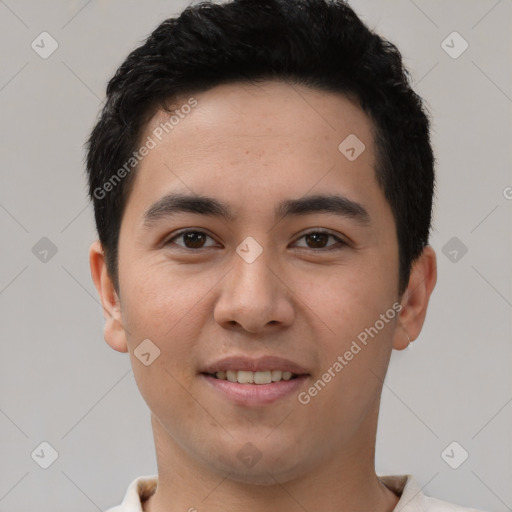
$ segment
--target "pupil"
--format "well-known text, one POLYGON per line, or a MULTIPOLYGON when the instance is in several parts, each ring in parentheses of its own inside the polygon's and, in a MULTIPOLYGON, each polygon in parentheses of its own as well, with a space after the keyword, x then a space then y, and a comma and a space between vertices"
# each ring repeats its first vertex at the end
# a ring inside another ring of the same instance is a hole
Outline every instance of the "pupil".
POLYGON ((202 244, 201 245, 201 241, 205 242, 204 241, 204 236, 202 233, 196 232, 192 232, 194 233, 186 233, 185 236, 185 243, 187 247, 191 248, 200 248, 202 244), (197 242, 197 238, 201 238, 202 236, 203 240, 197 242), (192 242, 192 247, 190 247, 189 241, 190 242, 192 242))
MULTIPOLYGON (((329 235, 328 235, 324 233, 313 233, 315 234, 310 234, 306 235, 308 239, 316 239, 317 243, 318 241, 318 237, 325 242, 327 241, 329 235)), ((314 247, 324 247, 325 245, 325 243, 315 244, 315 241, 313 244, 314 247)))

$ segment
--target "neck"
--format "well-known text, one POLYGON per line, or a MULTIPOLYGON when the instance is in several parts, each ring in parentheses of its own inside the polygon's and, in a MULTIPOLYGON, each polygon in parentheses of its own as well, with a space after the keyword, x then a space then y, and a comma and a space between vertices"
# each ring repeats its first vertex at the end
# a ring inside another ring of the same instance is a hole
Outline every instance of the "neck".
POLYGON ((366 510, 373 510, 377 512, 392 512, 399 498, 378 479, 374 467, 375 442, 378 408, 371 414, 367 415, 365 425, 360 425, 355 434, 343 449, 333 450, 330 460, 323 460, 315 470, 286 481, 259 485, 234 480, 223 474, 213 471, 192 457, 177 444, 153 415, 152 422, 158 466, 158 484, 155 494, 142 505, 145 512, 209 511, 216 512, 242 509, 247 512, 275 512, 285 510, 292 512, 301 512, 312 509, 316 512, 366 510), (367 440, 373 438, 373 444, 367 440))

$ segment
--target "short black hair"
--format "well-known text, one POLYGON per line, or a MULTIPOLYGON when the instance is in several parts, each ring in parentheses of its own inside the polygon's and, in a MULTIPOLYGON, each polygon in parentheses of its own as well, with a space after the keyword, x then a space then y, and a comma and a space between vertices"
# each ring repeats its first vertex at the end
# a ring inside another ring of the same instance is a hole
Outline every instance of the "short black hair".
POLYGON ((147 123, 159 108, 169 112, 168 102, 193 92, 205 91, 221 84, 237 82, 254 84, 264 80, 279 80, 323 91, 341 93, 355 100, 372 121, 376 154, 376 180, 391 208, 395 220, 399 251, 398 289, 401 297, 407 286, 412 265, 428 244, 434 192, 434 157, 430 141, 430 120, 422 100, 412 89, 408 70, 403 66, 401 54, 394 44, 378 35, 368 28, 344 0, 234 0, 224 3, 202 2, 189 5, 179 16, 164 20, 137 49, 131 52, 108 83, 105 104, 87 142, 86 163, 90 197, 94 205, 96 226, 106 259, 107 269, 118 293, 118 244, 121 221, 137 166, 106 193, 103 187, 133 157, 147 123))

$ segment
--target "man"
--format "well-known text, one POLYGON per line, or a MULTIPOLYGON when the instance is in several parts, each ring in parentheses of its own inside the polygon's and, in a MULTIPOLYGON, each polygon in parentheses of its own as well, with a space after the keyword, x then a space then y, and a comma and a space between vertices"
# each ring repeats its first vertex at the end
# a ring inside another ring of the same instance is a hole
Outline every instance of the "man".
POLYGON ((428 244, 434 185, 434 160, 429 138, 429 122, 420 98, 411 90, 398 49, 369 30, 346 3, 320 0, 238 0, 222 4, 204 3, 188 7, 178 18, 166 20, 126 59, 108 85, 106 104, 88 142, 87 167, 99 238, 90 248, 91 273, 105 310, 105 341, 116 350, 129 353, 137 385, 151 412, 159 475, 138 477, 129 487, 124 500, 114 511, 327 511, 470 510, 425 496, 411 475, 376 476, 374 464, 375 442, 381 392, 392 349, 404 350, 420 333, 436 278, 436 256, 428 244))

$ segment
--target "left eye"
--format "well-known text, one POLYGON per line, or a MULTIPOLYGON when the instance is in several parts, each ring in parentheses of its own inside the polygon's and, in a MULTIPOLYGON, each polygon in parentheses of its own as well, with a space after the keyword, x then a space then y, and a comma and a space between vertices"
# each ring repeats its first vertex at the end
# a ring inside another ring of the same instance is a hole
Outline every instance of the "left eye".
MULTIPOLYGON (((336 245, 343 246, 347 245, 343 240, 329 232, 321 231, 314 231, 304 234, 296 240, 305 239, 306 243, 313 244, 313 247, 307 246, 304 248, 314 249, 322 249, 327 247, 327 250, 332 250, 331 247, 336 245), (337 243, 326 245, 329 238, 334 239, 337 243)), ((204 243, 207 238, 214 239, 205 232, 193 230, 190 230, 179 233, 167 241, 165 245, 169 245, 178 239, 182 239, 184 244, 175 244, 186 249, 194 250, 210 246, 205 246, 204 243)))
MULTIPOLYGON (((331 233, 323 231, 313 231, 308 233, 303 234, 298 240, 300 240, 303 238, 307 240, 311 243, 311 240, 315 246, 311 249, 322 249, 327 247, 327 250, 334 250, 330 248, 337 245, 342 246, 347 245, 343 240, 336 236, 331 233), (338 243, 326 245, 327 241, 330 238, 334 239, 338 243)), ((310 246, 305 248, 311 248, 310 246)))

